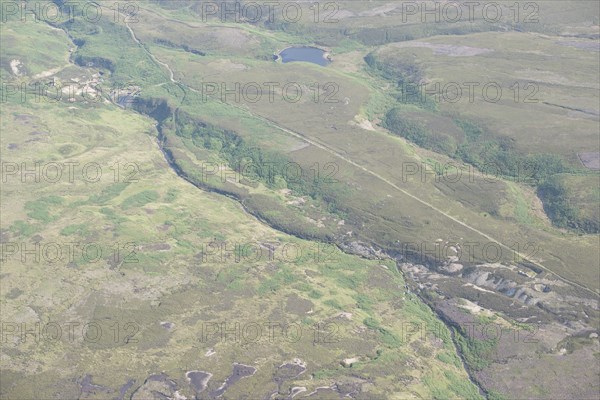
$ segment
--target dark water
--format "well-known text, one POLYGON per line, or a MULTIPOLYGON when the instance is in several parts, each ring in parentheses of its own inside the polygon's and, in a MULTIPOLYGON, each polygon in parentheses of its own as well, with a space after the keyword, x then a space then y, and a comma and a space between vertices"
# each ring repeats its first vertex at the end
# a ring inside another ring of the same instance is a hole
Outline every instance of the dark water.
POLYGON ((324 66, 328 65, 330 61, 324 57, 325 51, 321 49, 313 47, 292 47, 282 51, 280 54, 283 63, 303 61, 301 62, 308 62, 324 66))
POLYGON ((238 381, 246 377, 254 375, 257 369, 251 366, 244 365, 242 364, 234 363, 233 373, 228 377, 221 387, 211 393, 211 397, 218 397, 222 395, 230 386, 234 384, 238 381))
POLYGON ((210 373, 202 371, 190 371, 186 373, 186 377, 190 380, 190 384, 197 394, 205 390, 208 382, 212 376, 210 373))

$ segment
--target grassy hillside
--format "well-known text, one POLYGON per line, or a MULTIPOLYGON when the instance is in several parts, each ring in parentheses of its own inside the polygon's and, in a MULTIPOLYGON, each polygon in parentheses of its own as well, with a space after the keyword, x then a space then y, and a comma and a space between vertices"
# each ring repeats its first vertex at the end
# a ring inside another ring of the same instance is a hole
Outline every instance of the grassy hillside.
POLYGON ((590 336, 598 322, 597 225, 597 173, 583 168, 578 153, 597 151, 597 58, 591 46, 599 15, 593 2, 543 3, 537 24, 509 21, 510 2, 502 2, 505 18, 499 22, 423 23, 417 13, 404 23, 396 2, 340 2, 335 24, 313 19, 309 2, 298 2, 304 11, 300 22, 204 19, 202 1, 144 2, 129 23, 106 8, 102 20, 28 24, 14 20, 2 25, 2 80, 12 84, 53 81, 53 88, 74 87, 58 101, 21 96, 2 85, 2 157, 18 169, 22 163, 78 162, 74 180, 23 182, 17 169, 2 187, 2 241, 25 246, 79 242, 104 250, 100 258, 80 257, 55 263, 24 261, 14 246, 2 267, 3 321, 17 325, 99 321, 112 336, 118 323, 120 337, 33 342, 16 335, 2 346, 9 385, 2 384, 2 397, 39 397, 42 392, 57 398, 79 396, 148 398, 154 389, 169 396, 217 396, 224 381, 227 396, 281 397, 296 393, 326 398, 350 394, 359 398, 479 398, 475 380, 489 398, 541 395, 550 398, 584 397, 597 387, 594 370, 584 374, 574 366, 597 358, 598 340, 590 336), (496 82, 505 88, 503 100, 493 104, 480 96, 448 104, 406 92, 407 85, 422 83, 428 87, 455 81, 496 82), (526 323, 543 327, 537 345, 471 338, 465 326, 487 309, 498 327, 526 323), (274 62, 273 53, 296 44, 324 46, 334 60, 330 66, 274 62), (272 322, 303 331, 299 338, 271 338, 263 328, 260 340, 246 341, 252 329, 272 322), (532 81, 542 100, 534 103, 521 102, 530 94, 532 81), (566 371, 560 380, 542 377, 548 367, 555 374, 566 371), (577 376, 583 384, 567 390, 564 382, 577 376), (54 50, 49 58, 39 51, 38 40, 54 50), (513 372, 518 364, 528 365, 527 375, 513 372), (514 80, 519 83, 519 102, 512 97, 514 80), (97 182, 89 176, 99 168, 103 173, 97 182), (415 334, 414 326, 435 335, 415 334), (99 368, 100 360, 108 360, 110 368, 99 368))
MULTIPOLYGON (((99 398, 113 397, 150 398, 152 391, 191 398, 196 394, 216 393, 238 362, 254 370, 254 374, 226 387, 228 396, 286 394, 294 387, 305 387, 307 394, 319 388, 320 397, 356 393, 369 397, 397 396, 478 398, 479 394, 459 361, 449 331, 417 297, 406 293, 404 280, 391 261, 371 261, 342 253, 333 245, 299 239, 272 229, 246 213, 237 202, 199 189, 175 175, 160 150, 155 120, 116 106, 105 96, 93 101, 76 94, 72 101, 26 100, 10 96, 2 105, 2 161, 20 168, 2 183, 2 319, 3 325, 2 398, 11 398, 99 398), (405 333, 404 323, 430 327, 438 333, 428 339, 405 333), (185 374, 200 370, 212 374, 204 390, 185 374), (39 177, 22 178, 22 167, 40 166, 39 177), (39 335, 21 333, 40 326, 39 335), (59 179, 54 173, 57 166, 65 169, 59 179), (407 366, 400 375, 386 373, 407 366), (21 250, 34 248, 24 259, 21 250)), ((161 80, 163 71, 127 37, 123 27, 101 24, 102 34, 83 35, 78 27, 68 31, 74 38, 86 41, 73 58, 110 60, 109 68, 71 66, 53 73, 58 82, 70 82, 79 88, 92 79, 108 88, 133 77, 143 88, 161 80), (120 58, 118 49, 107 46, 118 37, 127 58, 120 58)), ((3 72, 12 80, 32 81, 32 73, 61 66, 11 45, 9 56, 24 63, 23 74, 15 77, 9 67, 3 72)), ((14 22, 2 26, 2 30, 13 30, 26 50, 36 36, 55 31, 47 25, 32 25, 32 36, 27 38, 28 26, 14 22)), ((69 39, 63 34, 59 61, 68 58, 69 39)), ((179 90, 167 83, 162 95, 179 90)))

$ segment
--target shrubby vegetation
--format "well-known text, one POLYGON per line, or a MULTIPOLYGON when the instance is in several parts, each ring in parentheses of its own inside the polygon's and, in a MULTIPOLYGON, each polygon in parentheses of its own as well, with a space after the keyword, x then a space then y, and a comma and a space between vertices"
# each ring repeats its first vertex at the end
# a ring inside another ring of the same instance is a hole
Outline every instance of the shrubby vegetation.
POLYGON ((135 110, 143 114, 145 114, 151 117, 160 123, 164 121, 168 118, 172 116, 173 110, 168 104, 167 100, 158 98, 138 98, 136 102, 133 105, 135 110))
MULTIPOLYGON (((65 17, 59 22, 52 21, 51 25, 64 30, 78 48, 71 55, 71 59, 75 64, 85 67, 90 66, 94 68, 110 71, 110 80, 113 85, 124 85, 135 81, 141 84, 145 83, 152 84, 162 83, 163 79, 161 72, 141 47, 130 47, 131 37, 129 30, 123 25, 115 23, 110 15, 104 14, 97 22, 91 23, 83 18, 69 18, 65 17), (118 56, 127 53, 127 57, 118 56)), ((69 6, 63 6, 63 16, 70 16, 69 6)))
POLYGON ((136 110, 157 120, 164 153, 174 169, 188 180, 198 186, 238 200, 248 212, 265 221, 280 231, 313 240, 329 241, 333 239, 333 231, 307 222, 304 218, 290 212, 289 207, 271 196, 251 192, 245 187, 257 188, 260 183, 273 190, 289 189, 297 196, 308 196, 331 212, 343 213, 338 207, 338 198, 344 189, 320 176, 314 176, 310 170, 304 170, 301 177, 292 172, 286 177, 283 167, 290 164, 292 160, 281 154, 263 149, 245 140, 235 132, 203 121, 180 109, 174 110, 165 99, 155 98, 142 98, 133 105, 136 110), (190 146, 208 151, 227 163, 230 168, 240 173, 241 181, 246 187, 219 180, 202 177, 203 172, 177 146, 170 145, 177 136, 190 146), (276 168, 268 168, 272 164, 276 168))
POLYGON ((455 335, 456 341, 465 360, 470 367, 477 371, 484 369, 488 366, 493 356, 493 352, 496 350, 498 342, 492 339, 483 340, 472 337, 466 332, 455 330, 455 335))
MULTIPOLYGON (((560 156, 553 154, 525 154, 517 148, 512 138, 496 135, 474 122, 456 117, 454 122, 463 136, 456 137, 439 130, 434 131, 424 124, 409 117, 402 107, 396 107, 389 110, 384 116, 382 125, 393 133, 403 137, 421 147, 441 153, 474 166, 489 176, 500 176, 504 178, 528 184, 536 188, 548 216, 557 227, 567 228, 586 233, 600 233, 600 224, 597 219, 584 215, 569 205, 568 198, 574 194, 555 177, 559 174, 582 172, 569 166, 560 156)), ((382 61, 374 51, 365 57, 365 62, 375 74, 397 86, 394 96, 400 104, 410 104, 431 112, 437 111, 437 106, 434 101, 421 95, 419 90, 415 90, 424 79, 424 74, 418 65, 402 60, 382 61)))
POLYGON ((416 64, 406 61, 399 60, 392 64, 380 62, 373 51, 366 56, 364 60, 375 74, 386 80, 391 81, 396 85, 394 96, 398 102, 406 104, 414 104, 429 110, 437 110, 437 105, 431 99, 421 96, 418 88, 424 77, 424 73, 416 64))
POLYGON ((582 232, 592 234, 600 233, 600 222, 596 218, 583 216, 581 211, 574 207, 569 200, 572 195, 562 179, 562 176, 558 175, 549 178, 542 183, 537 190, 538 196, 542 199, 546 213, 556 226, 564 228, 568 228, 582 232))
POLYGON ((505 178, 529 184, 537 188, 537 192, 544 205, 547 215, 557 227, 567 228, 586 233, 599 233, 600 227, 598 221, 583 217, 578 211, 570 205, 568 199, 570 195, 568 188, 558 179, 559 174, 573 172, 559 156, 551 154, 523 154, 517 150, 510 138, 495 136, 476 124, 463 120, 454 120, 464 133, 463 141, 459 143, 452 137, 440 132, 432 132, 418 122, 408 119, 398 107, 386 113, 383 123, 386 128, 422 147, 439 152, 472 165, 491 176, 500 175, 505 178))
POLYGON ((176 131, 177 135, 190 140, 197 146, 219 153, 228 163, 235 170, 251 180, 259 181, 272 189, 290 189, 297 195, 305 195, 317 200, 323 200, 330 204, 335 204, 335 197, 331 195, 333 186, 324 177, 310 175, 308 171, 302 171, 301 177, 293 173, 286 174, 284 166, 290 165, 292 161, 283 155, 262 149, 246 141, 235 132, 215 126, 193 118, 183 111, 176 111, 176 131), (275 168, 268 167, 273 164, 275 168))
POLYGON ((519 152, 510 138, 506 137, 496 136, 474 123, 463 120, 454 120, 465 134, 465 140, 459 147, 455 155, 451 155, 475 166, 484 171, 493 166, 502 176, 520 181, 525 181, 534 185, 539 185, 555 174, 566 172, 570 169, 559 156, 551 154, 540 154, 526 155, 519 152))
POLYGON ((422 147, 447 154, 455 154, 457 150, 457 145, 455 140, 450 136, 439 133, 430 132, 424 125, 419 122, 407 119, 399 109, 392 109, 386 116, 383 122, 385 127, 391 131, 409 140, 422 147))
POLYGON ((113 72, 115 71, 114 63, 110 60, 100 57, 92 57, 86 56, 78 55, 74 57, 74 61, 77 65, 85 67, 103 68, 113 72))

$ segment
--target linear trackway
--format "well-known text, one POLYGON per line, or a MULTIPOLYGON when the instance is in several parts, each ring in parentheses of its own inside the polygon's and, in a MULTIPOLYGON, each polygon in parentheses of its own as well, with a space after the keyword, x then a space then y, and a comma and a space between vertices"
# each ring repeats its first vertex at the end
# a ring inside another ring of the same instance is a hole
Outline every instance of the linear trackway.
POLYGON ((307 138, 306 136, 283 127, 268 118, 256 115, 243 108, 233 105, 227 104, 247 112, 254 117, 269 123, 278 129, 319 148, 340 159, 358 168, 392 187, 398 191, 451 220, 468 229, 482 236, 488 240, 497 244, 506 250, 512 251, 522 259, 527 261, 549 273, 553 274, 563 281, 595 295, 599 295, 586 287, 579 284, 552 271, 540 263, 533 260, 529 259, 521 253, 495 239, 489 235, 463 222, 442 210, 401 188, 389 180, 377 173, 361 165, 339 153, 333 149, 313 139, 307 138))
MULTIPOLYGON (((554 275, 561 280, 578 288, 594 295, 598 297, 598 293, 580 284, 562 276, 553 271, 536 261, 529 259, 526 256, 487 234, 447 213, 434 205, 423 200, 398 186, 386 178, 346 157, 330 147, 320 142, 315 139, 309 138, 302 134, 284 127, 280 125, 275 121, 263 116, 255 114, 245 108, 228 103, 222 102, 228 106, 233 107, 246 113, 255 118, 267 123, 285 133, 321 149, 361 170, 385 183, 396 190, 443 216, 471 231, 500 246, 506 250, 513 252, 522 259, 527 261, 545 271, 554 275)), ((148 55, 154 61, 168 70, 169 76, 171 82, 184 87, 193 92, 201 94, 200 91, 174 78, 174 73, 168 64, 160 60, 147 49, 135 35, 128 23, 125 23, 133 39, 148 55)))

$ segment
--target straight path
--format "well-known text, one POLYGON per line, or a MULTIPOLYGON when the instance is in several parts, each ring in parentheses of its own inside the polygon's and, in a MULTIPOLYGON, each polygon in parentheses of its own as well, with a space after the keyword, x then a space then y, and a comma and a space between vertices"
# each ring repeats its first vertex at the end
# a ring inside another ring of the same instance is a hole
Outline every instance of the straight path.
MULTIPOLYGON (((314 139, 309 138, 300 133, 279 125, 277 122, 263 116, 255 114, 245 108, 228 103, 222 103, 240 110, 255 118, 267 123, 287 134, 304 141, 323 150, 336 157, 350 164, 385 183, 399 192, 407 196, 441 215, 471 231, 500 246, 506 250, 513 252, 522 259, 549 273, 554 275, 561 280, 597 297, 599 293, 560 275, 536 261, 530 259, 526 256, 489 235, 449 214, 432 204, 427 202, 405 190, 401 188, 386 178, 371 170, 346 157, 330 147, 314 139)), ((184 87, 193 92, 201 94, 200 91, 174 78, 174 73, 170 66, 166 63, 161 61, 148 50, 135 35, 128 23, 125 23, 134 41, 141 46, 151 59, 168 70, 170 81, 179 86, 184 87)))

